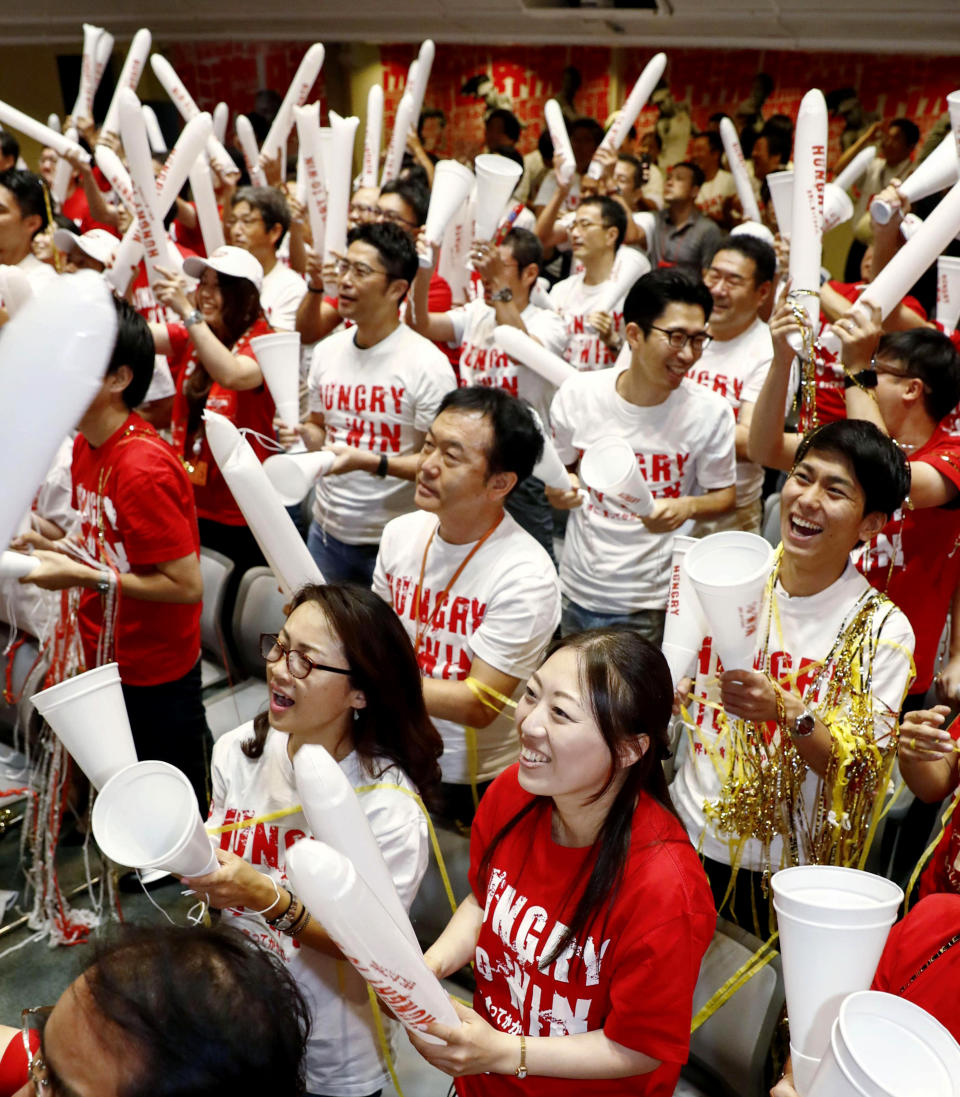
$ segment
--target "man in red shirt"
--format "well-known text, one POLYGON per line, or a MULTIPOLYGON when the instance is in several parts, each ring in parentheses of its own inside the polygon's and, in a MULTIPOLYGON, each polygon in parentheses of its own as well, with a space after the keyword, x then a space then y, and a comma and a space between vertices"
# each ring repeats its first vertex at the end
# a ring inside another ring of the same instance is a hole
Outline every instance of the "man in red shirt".
POLYGON ((76 537, 53 541, 28 533, 41 563, 26 580, 48 590, 80 587, 79 627, 87 668, 115 659, 119 665, 124 697, 139 758, 165 760, 179 767, 190 778, 204 812, 210 801, 206 789, 209 735, 202 703, 199 659, 202 587, 197 522, 192 489, 180 460, 147 422, 131 410, 141 402, 152 377, 154 346, 147 324, 127 302, 116 301, 120 329, 101 389, 79 422, 72 460, 73 504, 80 518, 76 537))

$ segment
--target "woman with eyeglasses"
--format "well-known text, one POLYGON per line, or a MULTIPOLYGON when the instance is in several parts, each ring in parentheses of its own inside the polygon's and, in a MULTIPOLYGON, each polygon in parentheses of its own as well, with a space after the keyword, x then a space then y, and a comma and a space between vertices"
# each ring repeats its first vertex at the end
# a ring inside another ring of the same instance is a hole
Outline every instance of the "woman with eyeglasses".
POLYGON ((693 992, 702 958, 714 932, 716 917, 711 892, 697 855, 671 804, 660 760, 665 755, 673 693, 669 670, 661 652, 631 627, 592 630, 563 638, 529 682, 515 712, 521 760, 498 778, 483 797, 471 831, 470 894, 424 958, 441 978, 473 959, 477 983, 473 1009, 457 1006, 462 1027, 430 1026, 447 1044, 429 1044, 412 1035, 412 1043, 432 1064, 455 1076, 460 1097, 592 1097, 628 1093, 636 1097, 670 1097, 689 1048, 693 992))
POLYGON ((410 792, 418 792, 429 805, 439 784, 442 742, 424 708, 419 670, 410 642, 391 607, 366 588, 346 584, 304 587, 294 598, 292 610, 278 636, 263 636, 260 647, 266 661, 270 711, 218 739, 213 752, 211 825, 240 825, 222 833, 216 872, 184 882, 222 911, 222 917, 286 959, 311 1007, 307 1093, 332 1097, 365 1097, 379 1093, 387 1077, 365 984, 291 890, 285 874, 285 850, 310 832, 294 780, 293 757, 303 744, 321 744, 339 764, 354 787, 378 786, 359 797, 402 901, 409 909, 427 865, 429 852, 426 819, 410 792))

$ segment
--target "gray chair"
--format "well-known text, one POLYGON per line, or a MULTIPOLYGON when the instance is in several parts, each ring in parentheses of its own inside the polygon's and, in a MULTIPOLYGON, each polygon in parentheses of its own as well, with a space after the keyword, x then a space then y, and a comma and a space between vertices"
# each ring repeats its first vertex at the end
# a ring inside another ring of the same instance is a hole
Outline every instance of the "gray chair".
POLYGON ((762 532, 764 538, 775 548, 779 546, 781 540, 780 533, 780 493, 774 493, 766 498, 763 505, 762 532))
POLYGON ((226 684, 233 675, 224 639, 221 633, 220 625, 225 589, 235 568, 234 562, 219 552, 203 546, 200 551, 200 565, 203 583, 203 600, 200 625, 201 629, 201 676, 204 692, 226 684))

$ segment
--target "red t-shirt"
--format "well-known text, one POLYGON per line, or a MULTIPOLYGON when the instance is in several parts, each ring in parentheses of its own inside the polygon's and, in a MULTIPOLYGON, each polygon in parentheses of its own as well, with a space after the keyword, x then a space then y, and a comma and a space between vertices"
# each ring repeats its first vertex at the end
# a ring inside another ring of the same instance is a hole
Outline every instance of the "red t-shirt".
MULTIPOLYGON (((81 519, 80 543, 95 559, 112 565, 120 574, 143 570, 199 552, 200 545, 192 491, 184 469, 169 445, 135 412, 103 445, 93 448, 80 433, 75 438, 72 463, 73 503, 81 519)), ((189 672, 199 658, 201 603, 183 604, 140 600, 120 595, 114 650, 123 682, 130 685, 153 685, 174 681, 189 672)), ((79 622, 87 664, 93 667, 102 624, 102 599, 97 591, 84 590, 81 596, 79 622)))
POLYGON ((693 995, 701 960, 715 930, 716 914, 709 886, 697 856, 680 822, 649 796, 642 795, 634 812, 626 871, 614 902, 589 927, 587 940, 567 948, 544 972, 537 965, 568 924, 583 885, 573 886, 582 867, 592 860, 592 848, 561 847, 551 837, 552 802, 545 798, 496 848, 487 885, 477 878, 483 852, 502 825, 532 800, 518 783, 518 765, 512 766, 495 781, 482 800, 472 829, 470 883, 484 914, 475 957, 476 990, 473 1007, 498 1030, 532 1036, 560 1036, 602 1029, 609 1039, 660 1060, 662 1065, 649 1074, 617 1079, 586 1080, 490 1075, 457 1079, 457 1093, 470 1096, 589 1097, 628 1093, 637 1097, 670 1097, 688 1054, 693 995))
MULTIPOLYGON (((187 429, 189 409, 184 385, 196 366, 195 349, 183 324, 167 324, 167 330, 171 345, 170 359, 176 388, 172 412, 171 428, 174 450, 197 471, 191 477, 199 517, 233 526, 245 525, 246 521, 221 473, 209 448, 202 422, 197 433, 188 435, 187 429)), ((268 437, 274 437, 275 406, 264 383, 253 389, 239 391, 226 388, 214 381, 206 398, 205 408, 225 416, 238 428, 248 428, 268 437)), ((256 358, 250 346, 250 339, 272 332, 270 326, 261 316, 232 348, 234 354, 256 358)), ((261 462, 268 454, 266 448, 254 437, 247 438, 261 462)))
MULTIPOLYGON (((858 551, 855 560, 859 569, 874 587, 884 592, 907 616, 915 635, 916 677, 910 689, 911 694, 925 694, 932 679, 938 646, 953 594, 960 579, 960 499, 942 506, 915 509, 901 508, 873 541, 858 551)), ((960 489, 960 440, 949 435, 939 426, 926 444, 910 455, 909 462, 928 464, 960 489)))
MULTIPOLYGON (((960 896, 960 827, 955 813, 947 822, 944 828, 944 833, 921 876, 919 888, 920 898, 936 893, 952 893, 960 896)), ((955 740, 960 740, 960 717, 951 723, 948 730, 955 740)))
MULTIPOLYGON (((64 199, 61 209, 62 215, 72 220, 78 227, 80 234, 85 233, 95 228, 104 229, 116 237, 118 233, 116 227, 94 220, 91 215, 88 200, 82 186, 77 185, 69 195, 64 199)), ((98 168, 94 167, 93 172, 94 178, 100 191, 106 193, 111 191, 111 186, 98 168)))
POLYGON ((919 902, 891 931, 884 948, 871 989, 894 994, 912 1002, 930 1014, 950 1031, 955 1040, 960 1041, 960 994, 957 989, 960 982, 960 942, 956 943, 934 961, 908 986, 909 981, 954 935, 960 933, 960 895, 934 895, 919 902))

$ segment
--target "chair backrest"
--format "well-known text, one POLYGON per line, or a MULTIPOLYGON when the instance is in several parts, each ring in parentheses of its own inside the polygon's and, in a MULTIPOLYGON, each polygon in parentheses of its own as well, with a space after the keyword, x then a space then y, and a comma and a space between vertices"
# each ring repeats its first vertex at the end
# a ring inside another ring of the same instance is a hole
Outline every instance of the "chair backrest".
POLYGON ((200 552, 200 565, 203 584, 203 599, 201 617, 201 644, 204 651, 209 653, 222 663, 224 657, 223 640, 219 633, 219 624, 223 607, 225 588, 235 568, 234 562, 224 555, 212 549, 202 546, 200 552))
POLYGON ((259 653, 259 639, 261 634, 267 632, 278 633, 283 626, 285 619, 283 609, 286 599, 278 588, 277 579, 268 567, 256 567, 247 570, 241 578, 234 609, 232 626, 234 639, 243 672, 249 676, 265 678, 265 664, 259 653))
POLYGON ((776 493, 767 497, 764 503, 763 514, 763 537, 775 548, 779 546, 781 540, 780 531, 780 494, 776 493))

